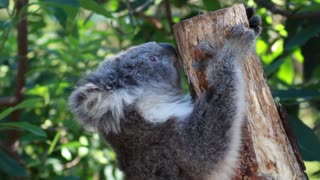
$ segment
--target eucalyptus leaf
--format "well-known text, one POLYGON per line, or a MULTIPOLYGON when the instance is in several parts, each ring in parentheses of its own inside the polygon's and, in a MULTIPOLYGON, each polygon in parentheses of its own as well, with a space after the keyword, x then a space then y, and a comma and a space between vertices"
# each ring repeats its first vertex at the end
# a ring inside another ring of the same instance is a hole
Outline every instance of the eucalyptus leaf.
POLYGON ((101 5, 100 5, 94 1, 92 0, 80 0, 80 6, 85 9, 91 11, 95 12, 97 14, 107 17, 112 17, 111 13, 106 10, 105 8, 101 7, 101 5))
POLYGON ((315 90, 297 89, 291 89, 289 90, 278 90, 272 93, 273 95, 273 97, 278 97, 282 100, 300 98, 316 98, 320 97, 320 90, 315 90))
POLYGON ((303 29, 295 34, 295 35, 287 41, 289 42, 285 44, 285 50, 293 48, 297 46, 300 46, 304 44, 311 38, 315 36, 319 33, 320 33, 320 26, 316 24, 313 25, 313 26, 303 29))
POLYGON ((23 177, 27 176, 27 172, 24 167, 19 164, 16 160, 12 158, 6 153, 0 149, 0 171, 1 171, 11 176, 19 177, 23 177))
POLYGON ((281 65, 285 62, 286 58, 287 57, 282 57, 278 59, 266 67, 264 69, 265 74, 268 76, 278 69, 278 67, 279 69, 281 65))
POLYGON ((309 161, 320 161, 320 141, 313 131, 312 129, 307 126, 299 119, 295 117, 291 116, 289 116, 289 122, 292 129, 294 131, 295 137, 300 148, 301 153, 304 160, 309 161))
POLYGON ((37 136, 44 137, 46 137, 46 133, 39 127, 31 124, 27 122, 3 122, 5 123, 0 123, 0 129, 11 129, 26 130, 37 136))
POLYGON ((60 176, 56 178, 53 179, 56 180, 81 180, 81 178, 76 176, 60 176))
POLYGON ((0 9, 5 8, 7 8, 9 6, 9 2, 11 1, 7 0, 0 0, 0 9))
POLYGON ((221 6, 220 1, 204 0, 203 1, 204 8, 206 8, 206 10, 211 11, 217 10, 221 8, 221 6))
POLYGON ((10 107, 0 113, 0 120, 1 120, 7 116, 12 112, 16 110, 26 108, 30 108, 34 107, 36 103, 40 102, 43 100, 40 98, 32 98, 34 99, 29 99, 24 101, 17 105, 13 107, 10 107))
POLYGON ((57 146, 57 149, 68 148, 77 148, 83 146, 79 141, 74 141, 67 143, 59 146, 58 148, 57 146))
POLYGON ((66 5, 68 6, 79 7, 80 5, 79 0, 41 0, 41 2, 45 2, 64 6, 66 5))

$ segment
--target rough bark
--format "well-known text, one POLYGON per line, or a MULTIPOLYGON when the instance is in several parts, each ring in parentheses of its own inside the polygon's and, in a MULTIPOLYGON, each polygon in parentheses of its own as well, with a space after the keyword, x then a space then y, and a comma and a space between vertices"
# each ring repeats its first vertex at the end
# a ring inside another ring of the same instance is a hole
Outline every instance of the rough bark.
MULTIPOLYGON (((247 57, 244 61, 243 66, 247 84, 247 97, 248 105, 246 111, 247 120, 243 128, 243 144, 241 162, 237 174, 233 179, 307 179, 304 172, 303 162, 301 163, 295 154, 296 149, 293 149, 288 138, 270 91, 266 81, 261 62, 255 53, 247 57)), ((182 59, 188 82, 191 92, 194 98, 200 95, 207 87, 207 83, 205 73, 195 71, 192 66, 191 49, 201 41, 212 43, 219 48, 226 40, 226 33, 234 24, 242 23, 248 27, 248 23, 245 8, 242 4, 228 8, 213 12, 206 13, 181 22, 173 26, 173 29, 179 51, 182 59)))

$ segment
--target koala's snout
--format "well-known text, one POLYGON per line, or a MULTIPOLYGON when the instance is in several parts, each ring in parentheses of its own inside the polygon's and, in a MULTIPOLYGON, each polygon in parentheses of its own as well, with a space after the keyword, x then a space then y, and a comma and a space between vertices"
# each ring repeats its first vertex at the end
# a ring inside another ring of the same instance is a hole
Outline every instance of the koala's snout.
POLYGON ((168 43, 158 43, 158 45, 167 50, 175 56, 177 56, 177 52, 175 48, 175 47, 168 43))
POLYGON ((158 43, 158 45, 164 49, 166 49, 164 50, 170 54, 171 54, 172 59, 171 57, 170 59, 172 60, 176 73, 176 81, 174 82, 176 85, 180 85, 181 83, 180 74, 181 70, 181 66, 178 58, 178 54, 175 47, 172 45, 168 43, 158 43))

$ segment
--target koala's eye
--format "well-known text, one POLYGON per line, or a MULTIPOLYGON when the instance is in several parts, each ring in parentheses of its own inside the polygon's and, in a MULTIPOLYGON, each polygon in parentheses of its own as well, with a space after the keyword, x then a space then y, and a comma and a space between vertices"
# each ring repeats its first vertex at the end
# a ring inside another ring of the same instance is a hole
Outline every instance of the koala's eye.
POLYGON ((149 59, 154 62, 157 61, 157 58, 153 56, 149 56, 149 59))

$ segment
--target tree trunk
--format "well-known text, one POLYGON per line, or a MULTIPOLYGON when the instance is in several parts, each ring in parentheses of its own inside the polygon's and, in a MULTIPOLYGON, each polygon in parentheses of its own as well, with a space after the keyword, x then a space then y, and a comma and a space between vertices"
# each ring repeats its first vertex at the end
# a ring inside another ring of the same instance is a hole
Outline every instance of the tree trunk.
MULTIPOLYGON (((243 144, 240 168, 237 171, 237 175, 232 179, 278 179, 282 180, 307 179, 304 172, 304 165, 297 150, 293 148, 287 136, 285 127, 283 125, 270 91, 266 81, 261 63, 256 54, 253 54, 247 57, 242 65, 247 85, 247 93, 246 93, 248 104, 246 111, 246 122, 243 128, 243 144)), ((240 4, 232 7, 213 12, 206 13, 181 22, 173 26, 174 33, 178 47, 183 63, 191 93, 194 98, 200 95, 207 87, 206 77, 204 72, 195 71, 192 66, 191 49, 197 45, 201 41, 205 41, 216 45, 213 46, 220 47, 226 40, 226 33, 234 24, 242 23, 248 27, 248 22, 244 5, 240 4)))

